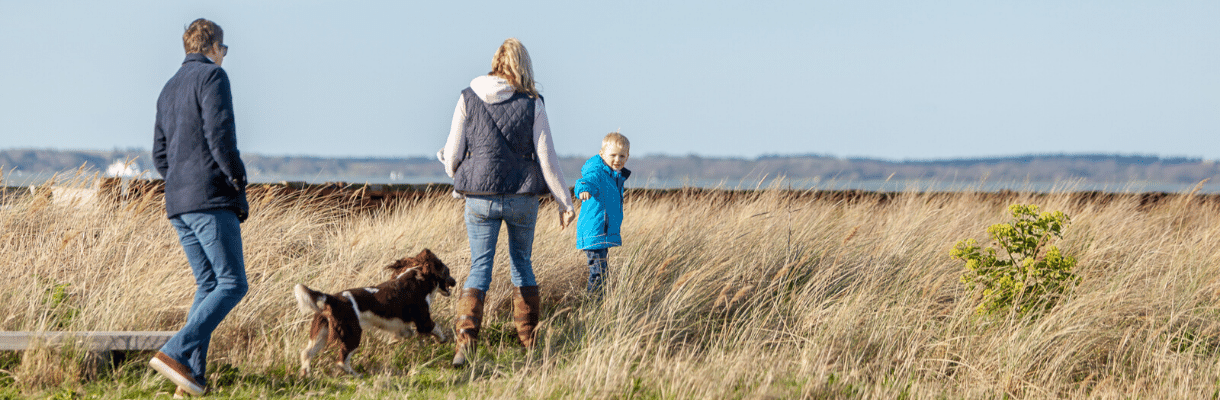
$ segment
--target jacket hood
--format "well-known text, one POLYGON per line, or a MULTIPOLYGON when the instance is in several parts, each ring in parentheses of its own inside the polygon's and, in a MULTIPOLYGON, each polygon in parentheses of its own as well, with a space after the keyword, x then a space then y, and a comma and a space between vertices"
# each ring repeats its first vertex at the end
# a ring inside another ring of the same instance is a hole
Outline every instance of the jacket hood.
POLYGON ((489 104, 496 104, 507 100, 513 96, 515 92, 515 88, 505 79, 489 75, 485 75, 474 78, 470 83, 470 87, 480 99, 489 104))
POLYGON ((581 175, 586 176, 599 173, 611 173, 612 171, 610 167, 601 159, 600 155, 594 155, 584 163, 581 169, 581 175))
MULTIPOLYGON (((600 155, 594 155, 584 163, 581 169, 582 176, 598 173, 597 171, 601 171, 606 174, 611 175, 615 172, 611 167, 604 162, 600 155)), ((631 170, 624 168, 619 171, 625 180, 627 178, 631 175, 631 170)))

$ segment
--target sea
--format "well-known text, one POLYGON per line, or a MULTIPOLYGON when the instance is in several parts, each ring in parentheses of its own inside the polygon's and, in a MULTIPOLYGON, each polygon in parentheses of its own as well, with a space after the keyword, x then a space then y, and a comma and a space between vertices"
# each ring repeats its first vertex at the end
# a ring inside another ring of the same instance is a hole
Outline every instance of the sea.
MULTIPOLYGON (((1071 179, 1049 182, 993 179, 970 181, 912 180, 903 179, 869 180, 809 179, 777 178, 742 180, 633 178, 627 181, 627 188, 660 189, 674 189, 688 187, 711 189, 738 190, 786 189, 791 190, 856 190, 880 192, 993 192, 1008 191, 1045 193, 1068 192, 1142 193, 1150 192, 1220 194, 1220 182, 1189 183, 1144 181, 1110 182, 1093 182, 1083 179, 1071 179)), ((358 184, 406 184, 453 183, 446 177, 375 176, 284 175, 250 175, 251 183, 302 182, 316 184, 331 182, 358 184)), ((23 173, 19 171, 7 171, 0 179, 0 185, 12 188, 76 182, 87 182, 104 174, 98 173, 80 174, 72 173, 23 173)), ((149 178, 146 172, 140 175, 123 178, 149 178)), ((570 178, 568 184, 574 184, 574 180, 570 178)))

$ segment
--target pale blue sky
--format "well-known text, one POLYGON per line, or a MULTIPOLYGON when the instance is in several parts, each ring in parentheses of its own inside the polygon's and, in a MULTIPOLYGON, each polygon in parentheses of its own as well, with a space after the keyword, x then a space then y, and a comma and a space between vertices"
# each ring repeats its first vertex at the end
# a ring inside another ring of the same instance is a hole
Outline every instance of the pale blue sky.
POLYGON ((473 77, 487 72, 494 49, 507 37, 518 37, 530 50, 561 155, 592 155, 604 133, 620 128, 633 142, 633 155, 655 154, 725 156, 814 153, 896 159, 948 158, 1054 152, 1095 152, 1220 158, 1220 1, 742 1, 496 2, 142 1, 0 1, 0 148, 150 148, 156 96, 184 58, 180 38, 185 24, 199 16, 221 23, 231 50, 223 65, 232 79, 241 151, 280 155, 365 156, 430 156, 443 144, 458 93, 473 77))

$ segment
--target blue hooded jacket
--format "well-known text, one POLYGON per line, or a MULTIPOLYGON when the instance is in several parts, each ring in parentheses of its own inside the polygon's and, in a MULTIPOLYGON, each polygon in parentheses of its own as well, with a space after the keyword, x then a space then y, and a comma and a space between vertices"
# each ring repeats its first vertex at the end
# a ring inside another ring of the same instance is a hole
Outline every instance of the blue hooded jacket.
POLYGON ((584 250, 596 250, 622 245, 620 230, 623 217, 623 197, 624 183, 632 172, 624 167, 621 171, 615 171, 606 164, 599 155, 595 155, 584 164, 581 170, 581 177, 576 183, 574 192, 578 195, 583 192, 590 192, 590 199, 582 202, 577 223, 577 248, 584 250))

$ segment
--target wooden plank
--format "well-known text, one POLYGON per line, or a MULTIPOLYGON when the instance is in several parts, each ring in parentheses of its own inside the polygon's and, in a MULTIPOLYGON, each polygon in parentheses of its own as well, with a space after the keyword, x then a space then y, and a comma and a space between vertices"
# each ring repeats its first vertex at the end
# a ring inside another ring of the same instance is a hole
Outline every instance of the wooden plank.
POLYGON ((176 332, 166 331, 114 331, 68 332, 56 331, 48 332, 10 331, 0 333, 0 350, 26 350, 33 344, 45 346, 61 346, 72 340, 83 348, 94 351, 123 350, 156 350, 163 346, 176 332))

